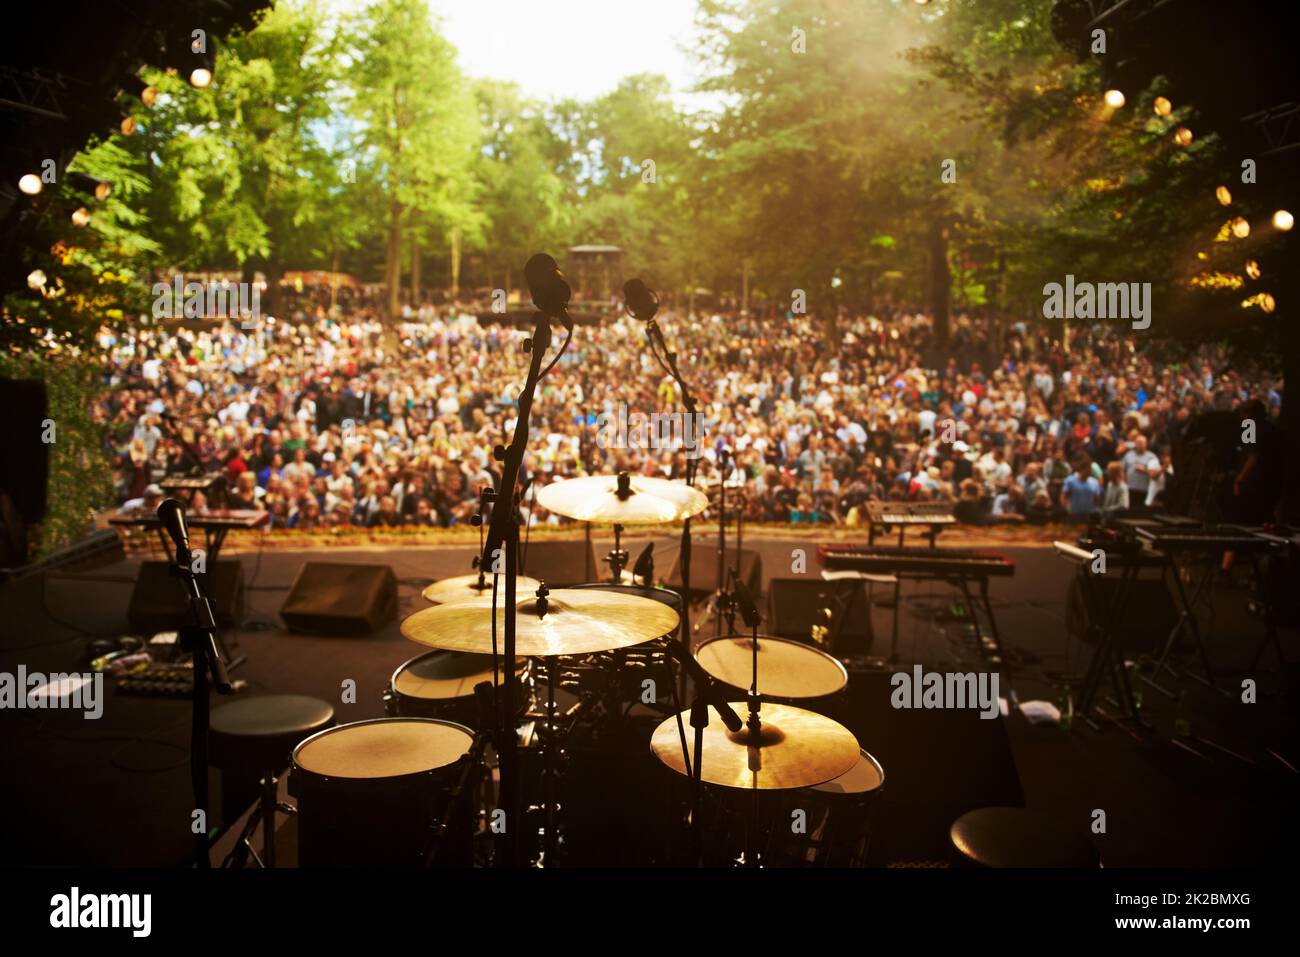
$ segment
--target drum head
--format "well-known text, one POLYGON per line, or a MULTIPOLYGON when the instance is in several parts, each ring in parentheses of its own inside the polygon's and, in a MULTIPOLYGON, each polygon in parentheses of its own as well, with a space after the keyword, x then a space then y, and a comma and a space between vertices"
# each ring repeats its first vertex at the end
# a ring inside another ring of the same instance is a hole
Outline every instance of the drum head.
POLYGON ((481 682, 493 680, 492 656, 438 650, 421 655, 404 663, 392 676, 393 691, 408 697, 429 700, 447 700, 473 696, 474 686, 481 682))
POLYGON ((812 790, 827 793, 852 794, 862 794, 875 790, 884 784, 884 770, 872 755, 862 749, 858 762, 851 769, 835 779, 816 786, 812 790))
MULTIPOLYGON (((846 670, 840 662, 815 648, 790 640, 760 635, 758 655, 758 690, 764 697, 782 699, 816 698, 833 694, 845 688, 848 679, 846 670)), ((709 675, 733 688, 746 690, 751 686, 753 671, 752 643, 749 636, 732 635, 710 639, 698 647, 695 656, 700 665, 709 675)))
POLYGON ((353 723, 326 730, 302 742, 294 752, 294 765, 304 771, 331 778, 356 779, 388 778, 433 771, 453 764, 468 752, 473 742, 473 734, 463 726, 439 720, 410 718, 387 718, 353 723))

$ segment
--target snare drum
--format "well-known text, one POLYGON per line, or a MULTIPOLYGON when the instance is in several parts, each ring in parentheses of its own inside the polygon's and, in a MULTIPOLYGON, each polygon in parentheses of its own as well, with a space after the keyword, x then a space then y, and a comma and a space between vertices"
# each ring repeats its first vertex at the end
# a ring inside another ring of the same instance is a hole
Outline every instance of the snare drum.
MULTIPOLYGON (((357 722, 328 729, 304 740, 293 750, 289 791, 298 799, 299 866, 423 866, 429 837, 441 820, 474 741, 471 729, 451 722, 421 718, 384 718, 357 722)), ((470 800, 463 800, 452 816, 451 827, 439 843, 437 864, 472 865, 472 837, 475 810, 470 800)))
MULTIPOLYGON (((788 700, 818 698, 835 694, 844 689, 848 681, 847 670, 838 660, 817 649, 793 640, 760 635, 758 639, 758 690, 765 700, 788 700)), ((752 684, 754 661, 752 637, 740 635, 726 635, 704 641, 695 651, 696 660, 709 675, 732 688, 748 690, 752 684)))

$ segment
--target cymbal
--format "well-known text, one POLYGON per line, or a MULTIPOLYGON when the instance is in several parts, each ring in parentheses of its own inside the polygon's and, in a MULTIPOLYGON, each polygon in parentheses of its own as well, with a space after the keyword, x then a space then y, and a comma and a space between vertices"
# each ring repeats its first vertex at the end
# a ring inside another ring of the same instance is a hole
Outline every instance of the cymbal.
POLYGON ((537 491, 537 502, 549 511, 567 517, 588 522, 627 525, 648 525, 679 521, 702 512, 708 505, 707 496, 683 482, 642 476, 629 476, 630 495, 624 500, 618 497, 618 475, 602 475, 556 481, 537 491))
MULTIPOLYGON (((758 638, 758 689, 765 699, 786 699, 822 697, 836 693, 844 688, 848 680, 846 669, 838 660, 815 648, 796 641, 761 634, 758 638)), ((752 637, 744 635, 726 635, 706 640, 695 651, 695 659, 709 675, 732 688, 747 690, 752 683, 754 651, 752 637)))
MULTIPOLYGON (((711 705, 709 709, 709 725, 704 729, 701 776, 703 781, 732 788, 767 790, 803 788, 825 783, 849 771, 859 760, 860 747, 854 735, 840 724, 817 713, 790 706, 764 702, 761 709, 760 744, 753 748, 748 728, 732 734, 711 705), (760 767, 751 771, 751 761, 760 767)), ((676 716, 671 716, 658 726, 652 735, 651 750, 662 763, 679 774, 686 774, 676 716)), ((738 702, 732 706, 744 720, 748 705, 738 702)), ((693 764, 695 759, 693 734, 686 735, 693 764)))
MULTIPOLYGON (((473 573, 440 580, 429 585, 422 593, 424 598, 436 604, 442 604, 491 593, 493 576, 489 573, 484 575, 485 588, 481 591, 478 587, 479 578, 478 573, 473 573)), ((539 581, 522 576, 518 580, 518 594, 533 594, 540 585, 539 581)), ((503 595, 503 586, 498 586, 498 593, 503 595)))
MULTIPOLYGON (((675 629, 679 621, 678 613, 666 604, 649 598, 594 589, 555 589, 548 594, 548 610, 539 617, 535 593, 519 593, 516 602, 516 654, 524 656, 577 655, 628 647, 664 636, 675 629)), ((403 636, 426 646, 489 655, 492 650, 491 593, 423 609, 406 618, 400 625, 403 636)), ((504 651, 504 612, 502 596, 499 591, 497 618, 498 651, 504 651)))

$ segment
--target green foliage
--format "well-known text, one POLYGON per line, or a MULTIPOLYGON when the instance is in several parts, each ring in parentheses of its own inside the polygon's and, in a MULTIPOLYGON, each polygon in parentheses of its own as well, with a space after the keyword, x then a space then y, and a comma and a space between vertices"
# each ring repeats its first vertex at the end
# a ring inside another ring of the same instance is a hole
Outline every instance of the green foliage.
POLYGON ((0 353, 0 377, 39 380, 46 385, 48 418, 54 423, 55 440, 49 447, 49 480, 47 488, 47 516, 41 524, 37 556, 74 542, 86 533, 96 512, 113 497, 112 464, 103 448, 102 431, 92 414, 93 398, 102 392, 102 372, 92 356, 74 355, 67 349, 55 354, 38 355, 31 352, 19 355, 0 353))

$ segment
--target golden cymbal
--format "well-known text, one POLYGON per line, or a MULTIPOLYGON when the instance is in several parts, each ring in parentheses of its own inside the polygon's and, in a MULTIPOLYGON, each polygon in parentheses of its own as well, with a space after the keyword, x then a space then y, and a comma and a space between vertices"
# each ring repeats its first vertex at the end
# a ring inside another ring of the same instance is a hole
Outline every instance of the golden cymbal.
POLYGON ((708 505, 707 496, 683 482, 642 476, 628 476, 628 495, 624 499, 619 496, 619 477, 615 475, 603 475, 557 481, 537 490, 537 502, 550 512, 586 522, 627 525, 650 525, 679 521, 702 512, 708 505))
MULTIPOLYGON (((423 597, 433 603, 440 604, 491 594, 493 575, 484 574, 484 589, 478 589, 479 578, 478 573, 473 573, 440 580, 433 583, 423 591, 423 597)), ((522 576, 518 580, 518 594, 533 594, 540 585, 540 581, 522 576)), ((503 594, 503 584, 497 588, 499 594, 503 594)))
MULTIPOLYGON (((845 667, 833 657, 811 646, 791 640, 761 634, 758 638, 758 690, 766 698, 788 699, 821 697, 837 693, 846 686, 848 679, 845 667)), ((748 690, 753 680, 753 641, 749 635, 725 635, 705 640, 695 651, 695 659, 709 675, 732 688, 748 690)))
MULTIPOLYGON (((657 600, 595 589, 557 589, 549 592, 546 614, 539 615, 536 593, 518 593, 516 603, 516 654, 522 656, 549 656, 582 654, 628 647, 664 636, 675 629, 680 618, 675 610, 657 600)), ((417 611, 401 623, 401 632, 406 638, 431 647, 489 655, 492 650, 491 593, 417 611)), ((497 617, 497 651, 504 651, 504 619, 503 596, 499 591, 497 617)))
MULTIPOLYGON (((768 790, 792 789, 818 785, 839 777, 857 764, 861 748, 854 735, 840 724, 817 713, 790 706, 764 702, 760 711, 761 727, 758 746, 751 745, 751 733, 746 727, 735 733, 729 731, 711 705, 709 709, 709 724, 704 730, 702 781, 733 788, 768 790)), ((686 774, 676 716, 670 716, 654 730, 650 747, 659 760, 678 774, 686 774)), ((743 721, 747 715, 747 704, 738 701, 732 705, 743 721)), ((686 734, 693 764, 695 760, 694 735, 686 734)))

